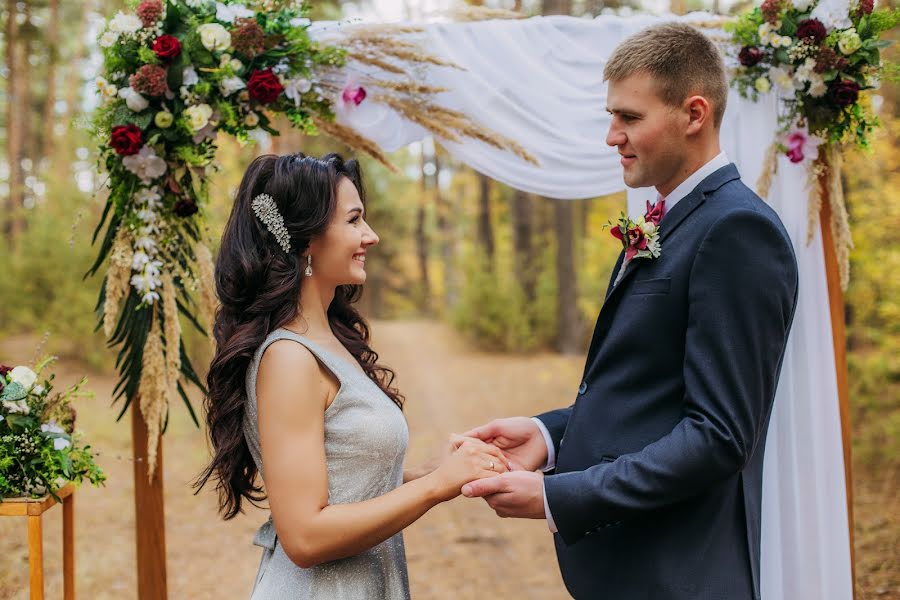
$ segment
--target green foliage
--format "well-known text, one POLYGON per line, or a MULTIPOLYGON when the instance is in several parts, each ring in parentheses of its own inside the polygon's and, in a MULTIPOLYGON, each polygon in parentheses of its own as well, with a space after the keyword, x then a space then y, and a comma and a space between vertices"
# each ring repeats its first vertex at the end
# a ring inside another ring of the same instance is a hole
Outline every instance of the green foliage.
POLYGON ((854 243, 851 255, 851 281, 846 297, 848 309, 849 374, 854 432, 854 451, 861 462, 873 468, 884 468, 900 461, 900 279, 896 275, 900 270, 900 259, 895 232, 900 228, 900 153, 896 144, 900 131, 900 120, 883 110, 885 129, 873 135, 871 152, 850 152, 843 168, 854 243))

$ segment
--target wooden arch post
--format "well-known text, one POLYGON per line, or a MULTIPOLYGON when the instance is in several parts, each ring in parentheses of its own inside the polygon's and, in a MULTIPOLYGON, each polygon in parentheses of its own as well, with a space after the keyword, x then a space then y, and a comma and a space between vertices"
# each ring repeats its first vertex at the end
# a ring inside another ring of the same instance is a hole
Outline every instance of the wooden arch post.
POLYGON ((135 522, 138 595, 139 600, 167 600, 167 590, 163 472, 163 451, 162 436, 158 440, 154 478, 149 479, 147 456, 148 435, 146 422, 140 410, 140 397, 136 396, 131 403, 134 470, 135 522))

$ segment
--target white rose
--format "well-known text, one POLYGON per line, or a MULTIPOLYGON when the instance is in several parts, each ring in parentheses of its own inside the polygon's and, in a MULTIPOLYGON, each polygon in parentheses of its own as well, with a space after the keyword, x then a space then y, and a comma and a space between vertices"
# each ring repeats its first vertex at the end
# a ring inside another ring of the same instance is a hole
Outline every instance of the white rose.
POLYGON ((842 32, 839 39, 838 46, 841 52, 845 55, 851 55, 862 47, 862 42, 858 34, 855 30, 852 29, 847 31, 842 32))
POLYGON ((754 84, 756 90, 762 93, 768 93, 771 88, 771 84, 766 77, 759 77, 754 84))
POLYGON ((197 31, 200 36, 202 44, 210 51, 218 51, 225 50, 231 46, 231 34, 221 25, 217 23, 207 23, 198 27, 197 31))
POLYGON ((814 0, 793 0, 792 4, 793 4, 794 8, 801 12, 807 11, 813 4, 814 0))
POLYGON ((219 87, 222 94, 227 97, 236 92, 246 87, 246 85, 240 77, 229 77, 222 80, 219 87))
POLYGON ((230 64, 231 68, 236 72, 240 71, 244 66, 242 62, 238 59, 237 60, 236 58, 231 60, 229 64, 230 64))
POLYGON ((143 25, 139 17, 119 11, 110 22, 109 27, 110 31, 118 33, 134 33, 141 29, 143 25))
POLYGON ((37 379, 37 375, 30 369, 24 366, 16 366, 9 374, 10 382, 19 384, 27 391, 31 389, 37 379))
POLYGON ((104 48, 108 48, 114 46, 118 40, 119 34, 111 31, 107 31, 101 35, 99 41, 99 45, 104 48))
POLYGON ((245 125, 249 127, 255 127, 259 122, 259 116, 254 112, 250 112, 245 116, 244 121, 245 125))
POLYGON ((207 104, 202 104, 188 107, 184 112, 188 119, 189 124, 194 131, 198 131, 204 128, 208 123, 213 112, 211 107, 207 104))
POLYGON ((142 95, 135 91, 129 86, 118 90, 118 95, 124 99, 129 109, 135 112, 139 112, 145 109, 149 106, 149 102, 142 95))

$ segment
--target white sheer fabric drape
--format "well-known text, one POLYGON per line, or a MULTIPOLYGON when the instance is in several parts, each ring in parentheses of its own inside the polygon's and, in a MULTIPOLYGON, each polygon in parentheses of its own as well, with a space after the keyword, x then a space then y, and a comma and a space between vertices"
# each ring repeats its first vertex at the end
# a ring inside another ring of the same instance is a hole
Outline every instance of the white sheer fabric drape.
MULTIPOLYGON (((588 20, 565 17, 538 17, 526 20, 427 25, 424 34, 428 50, 461 66, 464 70, 433 68, 420 73, 426 82, 449 88, 439 100, 521 144, 540 161, 539 167, 477 141, 441 142, 458 159, 486 175, 516 188, 550 197, 569 199, 594 197, 624 189, 617 152, 604 143, 609 121, 605 108, 606 86, 601 79, 605 60, 624 37, 663 18, 643 15, 624 18, 611 16, 588 20)), ((800 269, 800 296, 769 428, 764 469, 761 572, 763 600, 844 600, 852 597, 848 525, 840 419, 822 243, 818 230, 812 244, 806 245, 806 177, 801 168, 782 159, 768 199, 781 217, 792 238, 800 269)), ((776 126, 776 100, 770 96, 755 104, 731 94, 722 129, 723 149, 752 188, 761 170, 764 155, 776 126)), ((389 152, 424 137, 426 132, 382 105, 368 102, 338 115, 389 152)), ((628 190, 629 211, 639 213, 646 199, 656 198, 650 190, 628 190)), ((339 34, 340 25, 323 25, 316 35, 339 34)), ((712 17, 694 14, 680 19, 705 20, 712 17)))

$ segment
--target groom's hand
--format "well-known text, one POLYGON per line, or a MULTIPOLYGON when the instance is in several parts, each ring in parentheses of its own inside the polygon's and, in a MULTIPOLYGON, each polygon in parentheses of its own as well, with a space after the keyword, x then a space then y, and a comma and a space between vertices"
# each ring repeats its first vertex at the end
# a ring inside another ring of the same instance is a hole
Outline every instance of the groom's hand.
POLYGON ((541 519, 546 518, 544 507, 543 474, 529 471, 511 471, 497 476, 476 480, 464 485, 462 489, 462 494, 467 497, 484 497, 489 506, 501 517, 508 517, 541 519))
POLYGON ((464 436, 478 438, 499 448, 510 461, 516 470, 534 471, 546 464, 548 454, 547 447, 542 434, 538 426, 530 417, 512 417, 511 418, 497 419, 463 434, 464 436))

